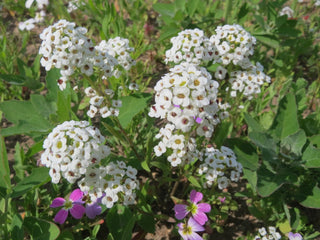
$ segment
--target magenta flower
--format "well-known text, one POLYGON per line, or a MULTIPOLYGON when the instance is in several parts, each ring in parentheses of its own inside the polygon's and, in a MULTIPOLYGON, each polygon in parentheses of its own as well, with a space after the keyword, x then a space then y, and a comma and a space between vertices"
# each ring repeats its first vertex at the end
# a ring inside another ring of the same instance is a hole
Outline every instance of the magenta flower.
POLYGON ((303 240, 302 236, 298 233, 295 233, 289 232, 288 236, 289 240, 303 240))
POLYGON ((188 205, 180 204, 176 204, 174 208, 175 212, 175 217, 180 220, 184 218, 189 214, 190 212, 193 217, 199 224, 204 225, 208 219, 205 213, 211 212, 211 208, 210 204, 206 203, 202 203, 196 204, 203 199, 203 195, 201 192, 197 192, 193 189, 190 194, 190 199, 191 203, 188 205))
POLYGON ((180 223, 177 225, 179 229, 178 230, 179 233, 184 240, 203 240, 203 238, 196 232, 201 232, 205 230, 206 229, 195 220, 191 217, 190 217, 187 224, 185 223, 180 223))
POLYGON ((75 189, 70 195, 69 200, 59 197, 54 199, 51 204, 50 207, 55 208, 64 206, 62 207, 56 215, 54 219, 54 221, 60 224, 63 224, 66 220, 68 215, 69 209, 71 214, 74 218, 78 219, 82 218, 82 217, 85 212, 85 207, 81 204, 83 204, 82 198, 83 196, 83 192, 79 189, 75 189))

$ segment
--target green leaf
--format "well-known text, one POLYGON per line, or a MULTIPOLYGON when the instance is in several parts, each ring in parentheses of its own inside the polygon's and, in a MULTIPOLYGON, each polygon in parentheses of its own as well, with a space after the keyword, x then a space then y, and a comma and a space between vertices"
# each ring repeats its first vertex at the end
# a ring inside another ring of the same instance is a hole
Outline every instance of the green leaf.
POLYGON ((15 161, 13 167, 15 171, 15 175, 14 178, 16 182, 17 182, 23 179, 24 177, 24 169, 23 165, 24 155, 24 151, 22 147, 21 148, 19 142, 17 142, 15 146, 15 150, 14 159, 15 161))
POLYGON ((308 139, 309 139, 311 144, 312 144, 316 147, 320 148, 320 134, 316 135, 314 135, 309 137, 308 139))
POLYGON ((241 163, 243 167, 249 169, 253 171, 257 170, 259 165, 258 162, 259 162, 259 158, 255 147, 254 147, 248 142, 244 140, 240 139, 232 138, 234 139, 228 139, 226 142, 227 146, 231 146, 230 147, 235 153, 237 157, 237 161, 241 163))
POLYGON ((316 148, 310 144, 309 144, 305 151, 304 151, 302 156, 302 160, 305 161, 305 167, 310 168, 320 168, 320 149, 318 148, 316 148))
POLYGON ((233 124, 231 123, 233 122, 224 121, 220 124, 219 124, 215 130, 214 135, 214 140, 217 147, 218 148, 220 148, 225 140, 232 131, 233 124))
POLYGON ((168 16, 173 18, 175 14, 175 5, 170 3, 157 3, 153 4, 153 9, 161 15, 164 16, 168 16))
POLYGON ((260 147, 264 156, 264 160, 272 160, 277 156, 276 151, 277 153, 277 146, 275 141, 268 133, 256 132, 250 132, 249 135, 249 137, 252 141, 255 144, 259 147, 260 147))
POLYGON ((252 171, 248 169, 244 168, 243 169, 243 175, 248 181, 251 186, 254 190, 255 191, 256 191, 257 185, 257 173, 256 171, 252 171))
POLYGON ((30 100, 33 106, 38 113, 42 116, 46 118, 49 118, 50 115, 56 112, 56 109, 53 103, 46 100, 44 96, 43 95, 39 95, 33 94, 30 96, 30 100))
POLYGON ((252 118, 249 114, 245 113, 244 116, 244 118, 249 127, 253 131, 258 132, 262 132, 266 130, 256 121, 256 120, 252 118))
POLYGON ((307 196, 306 197, 304 200, 299 202, 302 206, 309 208, 315 208, 320 209, 320 200, 319 202, 320 196, 320 188, 316 186, 314 186, 313 190, 312 188, 312 193, 307 196))
POLYGON ((0 196, 5 197, 9 188, 9 190, 11 189, 10 172, 9 165, 8 161, 6 148, 4 140, 4 138, 0 135, 0 178, 0 196))
POLYGON ((279 104, 278 112, 270 129, 276 137, 277 137, 281 140, 290 135, 295 133, 299 130, 299 126, 297 114, 297 107, 295 97, 292 93, 289 93, 282 98, 279 104))
POLYGON ((26 193, 27 192, 46 183, 50 181, 49 173, 49 169, 45 167, 40 167, 42 168, 34 168, 30 176, 26 177, 15 186, 11 195, 12 198, 19 197, 26 193))
POLYGON ((156 223, 155 220, 152 215, 146 214, 139 214, 138 216, 138 220, 137 222, 142 229, 146 232, 150 233, 154 233, 155 231, 155 227, 156 223))
POLYGON ((63 93, 67 91, 65 89, 64 92, 60 91, 58 92, 57 107, 57 112, 59 121, 62 122, 71 120, 71 95, 69 94, 63 93))
POLYGON ((60 232, 60 231, 57 225, 51 222, 47 221, 34 217, 26 217, 23 224, 24 226, 32 237, 33 240, 54 240, 59 236, 60 232))
POLYGON ((198 188, 201 188, 201 186, 197 179, 195 177, 191 176, 189 176, 188 179, 189 182, 194 186, 198 188))
POLYGON ((296 133, 293 134, 288 136, 281 141, 281 146, 283 150, 281 151, 286 150, 284 151, 289 152, 285 154, 289 155, 292 153, 297 156, 299 156, 302 154, 301 152, 307 140, 305 132, 303 130, 299 129, 296 133))
POLYGON ((121 240, 130 240, 132 235, 132 230, 134 226, 136 219, 128 207, 117 204, 109 210, 108 214, 106 218, 106 223, 110 232, 114 238, 114 239, 121 240))
POLYGON ((59 69, 54 68, 47 72, 46 79, 46 85, 48 90, 48 94, 46 95, 46 99, 49 101, 57 102, 58 94, 57 96, 59 90, 58 88, 57 81, 60 77, 61 76, 60 71, 59 69))
POLYGON ((11 236, 12 240, 19 240, 24 239, 23 221, 20 215, 21 214, 15 214, 12 220, 11 229, 11 236))
POLYGON ((122 126, 125 128, 129 125, 134 116, 147 107, 147 102, 149 101, 150 97, 142 97, 140 98, 132 96, 125 96, 121 98, 120 98, 122 102, 122 107, 120 108, 120 112, 118 118, 122 126))
POLYGON ((258 170, 257 175, 258 173, 257 188, 258 194, 263 197, 267 197, 274 193, 277 190, 286 182, 282 175, 281 176, 277 174, 275 174, 270 171, 262 165, 258 170))
POLYGON ((18 75, 8 74, 0 74, 0 79, 1 79, 6 82, 13 85, 23 86, 25 84, 26 78, 22 76, 18 75))
POLYGON ((74 240, 74 239, 73 235, 70 231, 66 230, 62 232, 56 240, 74 240))
POLYGON ((262 43, 268 46, 276 49, 280 47, 280 44, 277 38, 274 36, 270 34, 265 33, 261 34, 257 33, 255 34, 253 34, 256 39, 262 43))
POLYGON ((190 17, 192 17, 197 10, 198 8, 201 4, 200 0, 192 0, 190 1, 191 0, 187 1, 187 6, 186 4, 187 10, 187 11, 190 17))
POLYGON ((13 127, 6 128, 1 130, 1 134, 4 136, 19 134, 24 134, 34 132, 45 132, 49 131, 52 127, 49 121, 43 117, 33 105, 31 101, 19 101, 13 100, 0 103, 0 109, 4 112, 6 119, 15 124, 13 127))

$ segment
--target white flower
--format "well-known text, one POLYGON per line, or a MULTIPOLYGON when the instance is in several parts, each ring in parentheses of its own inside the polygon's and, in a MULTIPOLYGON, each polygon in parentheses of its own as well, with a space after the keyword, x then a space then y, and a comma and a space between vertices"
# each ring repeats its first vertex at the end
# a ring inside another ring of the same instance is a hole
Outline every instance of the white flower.
POLYGON ((294 11, 288 6, 285 7, 281 10, 279 14, 280 16, 287 15, 288 18, 292 18, 294 13, 294 11))
POLYGON ((31 18, 23 22, 20 22, 19 24, 19 28, 21 31, 25 30, 29 31, 33 29, 35 26, 35 19, 31 18))

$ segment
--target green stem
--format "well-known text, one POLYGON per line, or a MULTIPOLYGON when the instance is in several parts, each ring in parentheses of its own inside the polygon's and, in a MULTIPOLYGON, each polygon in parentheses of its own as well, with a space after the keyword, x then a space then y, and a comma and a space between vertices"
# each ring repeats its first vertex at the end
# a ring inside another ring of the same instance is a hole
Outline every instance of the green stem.
POLYGON ((5 218, 4 231, 4 238, 5 240, 9 240, 8 231, 8 225, 7 227, 8 220, 7 222, 8 216, 7 217, 8 213, 8 199, 9 198, 5 197, 5 207, 4 212, 5 216, 4 220, 5 218))
POLYGON ((228 23, 228 18, 231 13, 232 2, 234 1, 231 0, 226 0, 225 10, 224 13, 224 17, 225 23, 228 23))

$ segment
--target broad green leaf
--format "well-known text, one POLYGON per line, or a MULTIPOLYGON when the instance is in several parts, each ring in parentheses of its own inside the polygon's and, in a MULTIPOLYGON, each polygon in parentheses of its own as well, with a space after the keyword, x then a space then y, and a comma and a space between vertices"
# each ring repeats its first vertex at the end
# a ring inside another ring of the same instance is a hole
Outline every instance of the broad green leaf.
POLYGON ((218 125, 214 132, 214 140, 217 147, 218 148, 220 148, 225 140, 232 131, 233 124, 231 123, 233 122, 223 121, 222 123, 218 125))
POLYGON ((70 231, 66 230, 62 232, 61 233, 57 239, 55 240, 74 240, 74 239, 73 235, 70 231))
POLYGON ((262 43, 268 46, 276 49, 280 47, 280 44, 278 40, 275 36, 265 33, 266 34, 261 34, 255 33, 257 34, 253 34, 256 39, 262 43))
POLYGON ((46 118, 49 118, 50 115, 56 112, 56 110, 55 105, 51 102, 47 101, 43 95, 39 95, 33 94, 30 96, 30 100, 33 106, 38 113, 42 116, 46 118))
POLYGON ((24 178, 24 170, 25 170, 23 165, 24 155, 24 151, 22 147, 21 148, 19 142, 17 142, 15 146, 14 163, 13 167, 15 171, 15 173, 14 178, 16 182, 18 182, 24 178))
POLYGON ((57 102, 58 92, 59 91, 61 91, 58 89, 57 80, 61 77, 60 70, 56 68, 54 68, 47 72, 46 79, 46 84, 48 91, 47 96, 46 94, 46 99, 49 101, 57 102))
POLYGON ((120 108, 120 112, 118 118, 122 126, 125 128, 129 125, 134 116, 147 107, 147 102, 149 101, 150 97, 142 97, 140 98, 132 96, 125 96, 121 98, 120 98, 122 102, 122 107, 120 108))
POLYGON ((299 202, 302 206, 309 208, 315 208, 320 209, 320 200, 319 202, 320 196, 320 188, 316 186, 312 189, 312 193, 308 194, 305 199, 299 202))
POLYGON ((255 191, 256 191, 257 185, 257 172, 255 171, 253 171, 249 169, 243 168, 243 175, 248 181, 251 186, 254 190, 255 191))
POLYGON ((11 195, 12 198, 19 197, 29 191, 46 183, 50 181, 49 170, 48 168, 44 167, 40 167, 38 168, 34 168, 30 176, 26 177, 15 186, 11 195))
POLYGON ((106 218, 106 223, 110 232, 114 238, 114 239, 121 240, 130 240, 132 235, 132 230, 134 226, 136 219, 128 207, 117 204, 110 209, 106 218))
POLYGON ((153 216, 148 214, 139 214, 138 216, 138 220, 137 222, 142 229, 146 232, 150 233, 154 233, 155 231, 155 227, 156 223, 153 216))
POLYGON ((157 3, 153 4, 153 9, 157 12, 163 16, 165 16, 174 17, 175 13, 175 5, 170 3, 157 3))
POLYGON ((257 190, 259 195, 263 197, 268 197, 281 187, 286 181, 283 177, 273 173, 266 168, 262 165, 258 170, 257 175, 258 173, 257 186, 257 190))
POLYGON ((252 131, 257 132, 261 132, 265 131, 261 125, 247 113, 245 113, 244 116, 244 118, 249 127, 252 131))
POLYGON ((1 134, 4 136, 19 134, 24 134, 34 132, 45 132, 49 131, 52 127, 49 121, 39 114, 38 110, 34 107, 31 101, 20 101, 13 100, 0 103, 0 108, 4 113, 7 120, 15 124, 13 127, 6 128, 1 130, 1 134))
POLYGON ((276 155, 277 150, 277 146, 275 141, 268 133, 256 132, 250 132, 249 135, 249 137, 252 141, 255 144, 263 150, 265 150, 268 152, 270 152, 270 156, 268 157, 272 157, 276 155))
POLYGON ((258 162, 259 162, 259 158, 255 147, 253 147, 251 143, 248 142, 241 139, 237 139, 233 138, 235 139, 228 139, 226 142, 229 147, 234 151, 237 157, 237 161, 241 163, 243 167, 249 169, 253 171, 257 170, 259 165, 258 162))
POLYGON ((299 126, 297 114, 297 107, 295 97, 292 93, 289 93, 282 98, 279 104, 278 112, 270 129, 276 137, 277 137, 281 140, 290 135, 295 133, 299 130, 299 126))
POLYGON ((286 155, 290 155, 292 153, 297 156, 299 156, 302 154, 301 152, 307 140, 305 132, 303 130, 299 129, 296 133, 293 134, 288 136, 281 141, 282 153, 284 150, 286 155))
POLYGON ((314 135, 309 137, 308 139, 310 140, 311 144, 316 145, 314 146, 320 148, 320 134, 317 135, 314 135))
POLYGON ((191 176, 189 176, 188 179, 189 182, 194 186, 198 188, 201 188, 201 186, 197 179, 195 177, 191 176))
POLYGON ((8 161, 6 148, 4 140, 4 138, 0 135, 0 178, 0 196, 5 197, 8 189, 11 189, 10 172, 9 165, 8 161))
MULTIPOLYGON (((59 121, 62 122, 71 120, 71 95, 69 94, 67 94, 61 91, 58 92, 57 105, 57 112, 59 121)), ((64 90, 65 92, 67 91, 65 90, 64 90)))
POLYGON ((190 0, 192 1, 187 1, 187 6, 186 4, 187 10, 187 11, 190 17, 192 17, 200 5, 202 5, 200 0, 190 0))
POLYGON ((309 144, 305 151, 303 152, 302 159, 305 163, 305 166, 308 168, 320 168, 320 149, 318 148, 316 148, 310 144, 309 144))
POLYGON ((15 85, 23 86, 25 84, 26 78, 22 76, 18 75, 8 74, 0 74, 0 79, 1 79, 6 82, 10 84, 15 85))
POLYGON ((12 240, 19 240, 24 239, 23 221, 20 215, 21 214, 15 214, 12 220, 11 227, 11 236, 12 240))
POLYGON ((160 36, 157 40, 158 43, 162 42, 162 41, 172 37, 176 35, 177 35, 178 32, 180 32, 180 28, 174 24, 170 24, 172 25, 167 26, 164 28, 163 28, 161 32, 162 32, 160 36))
POLYGON ((60 231, 57 225, 51 222, 41 219, 34 217, 26 217, 23 224, 24 226, 32 237, 33 240, 54 240, 59 236, 60 232, 60 231))

